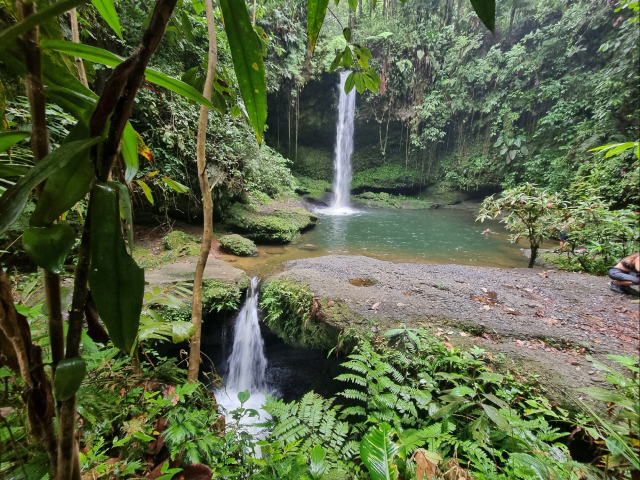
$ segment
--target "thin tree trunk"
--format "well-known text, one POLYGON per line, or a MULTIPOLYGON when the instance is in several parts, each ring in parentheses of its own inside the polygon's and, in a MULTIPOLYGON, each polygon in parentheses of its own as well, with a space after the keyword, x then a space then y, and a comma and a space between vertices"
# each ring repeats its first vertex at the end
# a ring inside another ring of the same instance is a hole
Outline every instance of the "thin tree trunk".
POLYGON ((252 25, 255 26, 256 24, 256 0, 253 0, 253 4, 252 19, 252 25))
POLYGON ((533 268, 535 264, 536 256, 537 258, 538 248, 540 247, 531 245, 531 249, 530 250, 531 254, 530 259, 528 266, 528 268, 533 268))
MULTIPOLYGON (((80 43, 79 36, 79 32, 77 14, 76 8, 70 9, 70 22, 72 34, 72 41, 76 43, 80 43)), ((88 87, 88 82, 83 62, 81 58, 75 56, 76 68, 77 66, 78 76, 79 80, 83 83, 85 87, 88 87)))
MULTIPOLYGON (((190 350, 188 374, 188 381, 197 381, 199 372, 202 322, 202 284, 204 271, 211 248, 212 237, 213 205, 206 167, 206 137, 209 109, 205 106, 201 106, 200 111, 196 152, 197 156, 198 177, 202 195, 204 219, 203 234, 200 252, 196 267, 193 289, 192 314, 192 322, 197 330, 190 342, 190 350)), ((209 59, 203 95, 210 101, 217 61, 217 43, 215 21, 213 14, 212 0, 205 0, 207 24, 209 39, 209 59)), ((254 1, 254 15, 253 19, 255 25, 255 0, 254 1)))

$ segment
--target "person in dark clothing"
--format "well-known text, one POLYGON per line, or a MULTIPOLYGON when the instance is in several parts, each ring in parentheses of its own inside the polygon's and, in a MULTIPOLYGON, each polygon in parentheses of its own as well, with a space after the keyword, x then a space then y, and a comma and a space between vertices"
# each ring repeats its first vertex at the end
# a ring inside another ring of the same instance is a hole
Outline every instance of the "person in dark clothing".
POLYGON ((630 287, 630 285, 640 285, 640 253, 634 253, 624 258, 614 266, 608 269, 609 277, 613 280, 608 284, 612 290, 618 293, 625 293, 638 295, 638 292, 630 287))

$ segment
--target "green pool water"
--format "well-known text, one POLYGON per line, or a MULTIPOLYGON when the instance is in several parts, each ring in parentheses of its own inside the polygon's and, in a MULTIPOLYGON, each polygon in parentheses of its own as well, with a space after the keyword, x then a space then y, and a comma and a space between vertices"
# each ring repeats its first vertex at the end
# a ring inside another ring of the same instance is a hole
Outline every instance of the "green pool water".
POLYGON ((365 255, 388 261, 442 264, 450 263, 479 266, 506 267, 527 267, 528 261, 519 249, 524 245, 509 244, 507 231, 496 221, 475 222, 476 211, 447 209, 411 210, 359 208, 357 213, 349 215, 326 215, 319 213, 318 224, 289 245, 279 246, 258 246, 259 253, 257 257, 242 258, 225 255, 220 257, 247 271, 249 275, 269 273, 277 264, 287 260, 312 257, 330 254, 365 255), (480 234, 486 227, 497 233, 487 235, 480 234))

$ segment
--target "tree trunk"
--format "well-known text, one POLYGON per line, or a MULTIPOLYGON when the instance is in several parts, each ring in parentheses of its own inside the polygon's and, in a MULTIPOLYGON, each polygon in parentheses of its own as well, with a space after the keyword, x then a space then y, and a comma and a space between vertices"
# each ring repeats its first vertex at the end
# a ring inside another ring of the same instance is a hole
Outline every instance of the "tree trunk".
POLYGON ((530 260, 528 266, 528 268, 533 268, 536 260, 539 247, 537 246, 531 245, 531 253, 530 260))
MULTIPOLYGON (((70 22, 72 34, 72 41, 75 43, 80 43, 79 38, 79 32, 77 14, 76 8, 70 9, 70 22)), ((83 83, 85 87, 88 87, 88 82, 83 62, 81 58, 75 56, 76 68, 77 66, 78 76, 79 80, 83 83)))
MULTIPOLYGON (((190 349, 188 375, 188 381, 197 381, 199 372, 202 322, 202 284, 204 271, 210 251, 212 239, 213 205, 206 168, 206 137, 209 109, 205 106, 201 106, 200 110, 196 153, 199 183, 203 199, 203 205, 204 221, 202 243, 196 268, 193 289, 192 314, 192 322, 197 330, 190 342, 190 349)), ((210 101, 217 61, 217 43, 215 21, 213 14, 212 0, 205 0, 207 24, 209 39, 209 59, 203 95, 210 101)), ((254 1, 254 25, 255 23, 255 0, 254 1)))

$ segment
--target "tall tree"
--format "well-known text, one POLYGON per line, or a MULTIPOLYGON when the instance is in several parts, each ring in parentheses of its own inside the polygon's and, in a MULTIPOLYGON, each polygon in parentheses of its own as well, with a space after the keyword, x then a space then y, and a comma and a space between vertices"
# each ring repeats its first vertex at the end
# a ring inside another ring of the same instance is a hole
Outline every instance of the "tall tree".
MULTIPOLYGON (((213 205, 206 167, 206 135, 208 120, 209 108, 203 105, 200 108, 196 152, 199 183, 202 195, 204 217, 203 234, 199 258, 197 262, 193 290, 192 313, 192 322, 197 331, 190 340, 190 351, 188 377, 189 381, 196 381, 199 373, 202 320, 202 285, 204 272, 211 247, 212 237, 213 205)), ((206 17, 209 39, 208 62, 203 94, 207 101, 211 99, 212 90, 217 61, 217 42, 216 31, 212 0, 205 0, 206 17)), ((255 2, 254 4, 254 24, 255 22, 255 2)))

